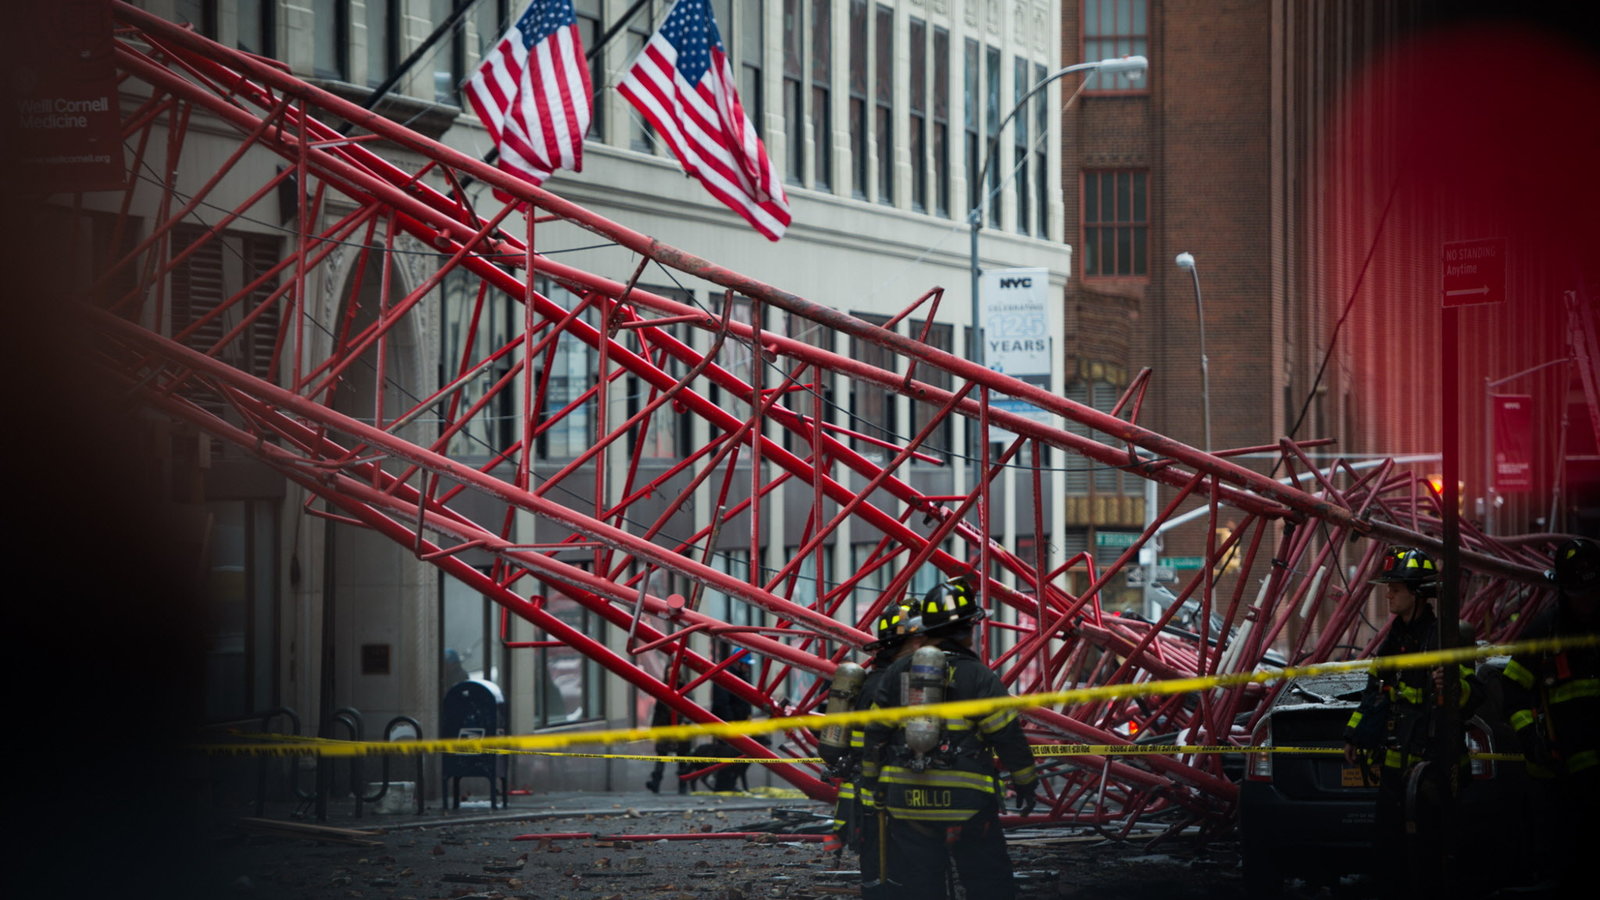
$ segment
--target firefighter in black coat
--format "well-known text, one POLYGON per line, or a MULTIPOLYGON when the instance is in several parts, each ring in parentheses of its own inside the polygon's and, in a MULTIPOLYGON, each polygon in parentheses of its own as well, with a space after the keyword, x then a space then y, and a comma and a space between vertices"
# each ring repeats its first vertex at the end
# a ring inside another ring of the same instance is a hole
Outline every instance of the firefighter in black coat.
MULTIPOLYGON (((858 725, 848 729, 844 734, 849 745, 837 759, 830 762, 829 774, 840 779, 833 834, 825 847, 839 853, 846 847, 859 854, 861 897, 869 899, 886 896, 882 870, 884 853, 879 815, 871 791, 860 790, 861 759, 866 727, 858 725)), ((875 653, 850 705, 851 710, 868 709, 876 696, 880 682, 891 663, 920 647, 920 621, 912 606, 897 603, 886 608, 875 621, 876 640, 864 648, 875 653)))
MULTIPOLYGON (((1373 861, 1382 896, 1428 897, 1445 885, 1442 812, 1453 797, 1463 770, 1465 745, 1459 728, 1453 736, 1446 733, 1443 712, 1444 668, 1386 670, 1372 674, 1358 709, 1351 715, 1344 732, 1346 762, 1377 767, 1378 791, 1373 861)), ((1439 622, 1428 600, 1438 593, 1438 569, 1423 551, 1401 547, 1389 550, 1373 583, 1383 585, 1392 617, 1377 657, 1432 651, 1440 647, 1439 622)), ((1454 666, 1460 680, 1461 715, 1467 715, 1483 696, 1481 685, 1468 667, 1454 666)))
MULTIPOLYGON (((946 897, 947 871, 952 862, 968 898, 1010 900, 1017 892, 999 816, 1003 796, 994 758, 1009 770, 1022 812, 1033 811, 1037 781, 1032 754, 1016 710, 1007 708, 968 718, 925 717, 868 726, 863 751, 863 789, 869 789, 887 814, 887 866, 884 897, 942 900, 946 897)), ((920 609, 924 645, 890 666, 879 683, 873 706, 880 708, 1009 696, 1001 680, 972 650, 973 628, 984 615, 967 583, 956 581, 938 585, 925 596, 920 609)))
MULTIPOLYGON (((1600 647, 1572 646, 1557 651, 1515 655, 1504 670, 1510 722, 1517 735, 1532 783, 1532 820, 1544 875, 1556 879, 1562 888, 1574 889, 1590 881, 1591 853, 1599 846, 1596 822, 1600 809, 1600 647)), ((1560 588, 1559 602, 1536 619, 1522 638, 1531 639, 1595 636, 1600 633, 1600 546, 1586 538, 1565 541, 1554 553, 1553 568, 1546 576, 1560 588)))

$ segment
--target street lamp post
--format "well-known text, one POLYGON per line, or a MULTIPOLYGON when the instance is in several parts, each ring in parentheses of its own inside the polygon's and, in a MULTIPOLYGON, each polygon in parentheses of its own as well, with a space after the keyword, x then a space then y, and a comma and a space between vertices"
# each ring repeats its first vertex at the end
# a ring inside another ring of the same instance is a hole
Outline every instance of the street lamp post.
POLYGON ((1204 448, 1209 453, 1213 448, 1212 439, 1209 393, 1209 372, 1205 338, 1205 322, 1201 290, 1195 258, 1188 251, 1176 255, 1175 262, 1178 267, 1189 271, 1193 279, 1197 316, 1200 366, 1202 378, 1202 404, 1204 448))
POLYGON ((987 172, 1004 129, 1037 93, 1055 81, 1071 73, 1093 70, 1108 74, 1142 72, 1149 66, 1145 56, 1127 56, 1071 65, 1058 70, 1036 83, 1016 104, 1001 121, 987 145, 982 163, 977 177, 978 201, 969 213, 970 239, 970 297, 973 346, 968 350, 972 360, 980 365, 984 364, 984 348, 979 320, 980 304, 979 296, 980 282, 979 236, 982 226, 982 213, 987 200, 986 183, 987 172))

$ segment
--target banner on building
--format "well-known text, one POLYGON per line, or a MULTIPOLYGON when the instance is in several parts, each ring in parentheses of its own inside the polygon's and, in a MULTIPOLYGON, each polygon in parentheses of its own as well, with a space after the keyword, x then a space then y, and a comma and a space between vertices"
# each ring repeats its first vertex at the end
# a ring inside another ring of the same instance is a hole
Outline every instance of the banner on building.
POLYGON ((125 176, 112 31, 113 21, 109 0, 62 0, 58 2, 15 4, 9 11, 4 51, 5 133, 0 140, 6 149, 5 167, 15 189, 34 194, 115 189, 123 186, 125 176))
POLYGON ((984 343, 984 363, 991 370, 1015 377, 1030 376, 1049 376, 1052 371, 1048 313, 1049 287, 1048 270, 1044 268, 1019 268, 983 272, 980 284, 980 312, 984 343))
POLYGON ((1492 395, 1493 420, 1492 424, 1494 473, 1494 489, 1503 494, 1529 492, 1533 488, 1531 466, 1533 452, 1532 413, 1533 398, 1528 395, 1492 395))
MULTIPOLYGON (((1048 314, 1049 292, 1049 270, 1045 268, 1017 268, 983 272, 980 284, 980 321, 983 332, 983 363, 990 369, 1048 390, 1052 374, 1052 342, 1048 314)), ((1024 400, 992 395, 989 408, 1011 413, 1043 423, 1054 422, 1053 415, 1024 400)), ((991 441, 1008 442, 1016 436, 1008 430, 992 425, 990 435, 991 441)))

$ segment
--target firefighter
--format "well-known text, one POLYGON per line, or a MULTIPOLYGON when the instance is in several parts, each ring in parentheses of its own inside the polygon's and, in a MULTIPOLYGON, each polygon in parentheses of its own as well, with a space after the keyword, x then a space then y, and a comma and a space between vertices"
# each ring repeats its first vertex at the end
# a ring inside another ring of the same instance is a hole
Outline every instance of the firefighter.
MULTIPOLYGON (((1442 811, 1453 796, 1461 774, 1465 743, 1458 728, 1454 738, 1447 734, 1442 714, 1445 676, 1443 668, 1388 670, 1371 674, 1361 702, 1344 729, 1346 762, 1366 768, 1369 760, 1379 770, 1374 855, 1379 892, 1384 896, 1429 896, 1446 884, 1442 811)), ((1420 550, 1399 546, 1388 551, 1373 584, 1382 584, 1392 617, 1377 657, 1437 650, 1440 646, 1440 625, 1428 600, 1437 595, 1439 576, 1433 560, 1420 550)), ((1460 703, 1465 716, 1484 693, 1468 667, 1454 666, 1460 679, 1460 703)))
MULTIPOLYGON (((865 735, 864 726, 850 727, 844 734, 849 745, 829 766, 830 774, 840 780, 834 823, 834 832, 826 846, 837 854, 847 847, 860 855, 861 897, 868 898, 885 896, 882 875, 883 847, 879 812, 873 802, 872 792, 860 789, 861 754, 865 735)), ((897 603, 886 608, 878 617, 875 624, 876 639, 864 648, 874 653, 866 671, 847 674, 843 667, 835 674, 835 689, 847 679, 860 678, 858 685, 850 685, 849 710, 867 709, 887 668, 896 660, 920 647, 920 621, 912 606, 897 603)))
MULTIPOLYGON (((1515 655, 1504 670, 1507 705, 1532 781, 1533 823, 1538 832, 1536 849, 1544 866, 1563 888, 1576 889, 1588 863, 1585 855, 1599 845, 1595 818, 1600 807, 1600 647, 1574 646, 1550 652, 1515 655)), ((1559 601, 1532 623, 1524 638, 1531 639, 1595 636, 1600 633, 1600 546, 1586 538, 1565 541, 1554 553, 1553 569, 1545 574, 1559 589, 1559 601)))
MULTIPOLYGON (((1016 710, 1007 708, 968 718, 922 717, 868 726, 863 754, 863 781, 873 785, 874 797, 887 814, 886 897, 940 900, 947 895, 947 871, 952 862, 968 897, 1002 900, 1016 896, 1016 888, 999 817, 1003 797, 994 762, 995 755, 1009 771, 1023 813, 1033 810, 1037 780, 1032 754, 1016 710)), ((921 604, 923 646, 892 664, 879 682, 873 705, 878 708, 1008 696, 1002 681, 972 650, 974 626, 985 616, 968 584, 960 580, 940 584, 928 592, 921 604)))

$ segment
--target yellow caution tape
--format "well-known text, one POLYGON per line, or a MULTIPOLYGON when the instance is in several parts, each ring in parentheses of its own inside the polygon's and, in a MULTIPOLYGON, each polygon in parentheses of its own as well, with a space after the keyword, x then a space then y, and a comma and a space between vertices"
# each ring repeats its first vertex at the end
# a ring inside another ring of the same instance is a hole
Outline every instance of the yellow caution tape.
MULTIPOLYGON (((593 731, 388 742, 359 742, 304 738, 276 743, 220 743, 201 746, 205 752, 226 755, 313 755, 333 757, 544 750, 586 744, 610 745, 639 741, 686 741, 698 737, 745 737, 794 729, 817 729, 827 724, 860 725, 895 722, 926 715, 947 718, 977 718, 1002 709, 1025 709, 1108 700, 1171 695, 1328 673, 1426 669, 1496 656, 1548 653, 1565 649, 1600 645, 1598 636, 1523 641, 1505 645, 1456 648, 1368 659, 1263 669, 1247 672, 1085 688, 928 705, 862 710, 827 715, 788 716, 746 721, 605 729, 593 731)), ((799 759, 767 760, 766 764, 791 764, 799 759)), ((1242 752, 1232 746, 1223 752, 1242 752)))

